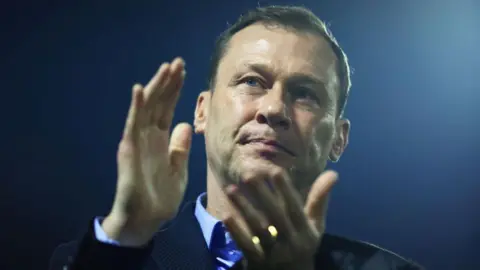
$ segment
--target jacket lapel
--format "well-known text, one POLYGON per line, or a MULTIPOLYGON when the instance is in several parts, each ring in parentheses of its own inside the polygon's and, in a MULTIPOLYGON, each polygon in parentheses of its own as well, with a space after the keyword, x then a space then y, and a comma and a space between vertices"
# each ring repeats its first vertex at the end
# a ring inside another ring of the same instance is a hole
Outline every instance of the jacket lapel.
MULTIPOLYGON (((199 224, 194 214, 195 204, 193 201, 185 205, 183 209, 175 219, 160 230, 155 237, 152 258, 145 269, 152 270, 210 270, 215 269, 215 265, 214 260, 209 251, 199 224)), ((327 270, 348 270, 352 269, 356 270, 385 269, 422 269, 419 266, 395 254, 370 244, 328 234, 325 234, 315 256, 315 261, 316 269, 327 270)), ((237 263, 231 270, 242 269, 241 263, 237 263)))
POLYGON ((193 201, 185 204, 182 210, 175 219, 160 230, 155 237, 154 247, 152 253, 152 260, 157 269, 168 269, 189 270, 193 269, 204 270, 210 270, 215 269, 214 261, 209 251, 199 224, 194 214, 195 204, 193 201))

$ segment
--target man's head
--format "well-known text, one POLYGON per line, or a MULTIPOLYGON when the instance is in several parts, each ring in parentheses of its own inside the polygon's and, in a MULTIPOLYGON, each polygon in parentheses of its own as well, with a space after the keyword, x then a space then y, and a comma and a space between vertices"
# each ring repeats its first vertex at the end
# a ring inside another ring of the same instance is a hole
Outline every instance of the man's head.
POLYGON ((326 27, 314 14, 304 8, 272 6, 256 9, 243 16, 218 38, 212 60, 212 65, 209 83, 210 89, 199 95, 195 116, 195 129, 197 133, 203 133, 205 137, 209 168, 222 185, 261 175, 267 175, 272 171, 285 170, 290 173, 298 189, 303 190, 309 187, 313 180, 325 167, 327 160, 337 161, 348 143, 349 122, 342 117, 350 87, 350 79, 349 68, 346 56, 326 27))

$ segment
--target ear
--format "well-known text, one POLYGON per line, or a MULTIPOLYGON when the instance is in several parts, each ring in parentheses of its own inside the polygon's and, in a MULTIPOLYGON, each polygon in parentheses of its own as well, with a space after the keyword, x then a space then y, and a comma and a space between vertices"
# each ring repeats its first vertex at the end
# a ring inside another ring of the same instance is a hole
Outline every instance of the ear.
POLYGON ((196 134, 204 134, 210 106, 211 93, 212 92, 208 90, 200 93, 197 99, 196 107, 195 111, 194 120, 194 130, 196 134))
POLYGON ((341 156, 346 148, 348 144, 349 134, 351 125, 349 120, 347 119, 338 119, 336 125, 336 132, 333 145, 330 153, 329 158, 332 162, 338 162, 341 156))

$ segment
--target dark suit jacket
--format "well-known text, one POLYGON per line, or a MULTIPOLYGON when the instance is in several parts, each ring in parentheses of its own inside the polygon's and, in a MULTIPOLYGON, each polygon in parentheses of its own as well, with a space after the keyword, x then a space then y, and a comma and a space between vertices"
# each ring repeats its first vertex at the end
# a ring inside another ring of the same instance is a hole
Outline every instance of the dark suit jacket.
MULTIPOLYGON (((100 269, 105 270, 109 269, 120 270, 215 270, 214 260, 208 249, 199 224, 194 214, 194 203, 185 207, 175 220, 159 231, 150 243, 145 248, 132 248, 118 247, 102 243, 96 240, 92 221, 88 231, 81 241, 75 241, 61 245, 55 250, 50 262, 50 270, 89 270, 100 269)), ((323 270, 391 270, 423 269, 416 264, 388 251, 367 243, 355 241, 325 233, 316 256, 316 269, 323 270)), ((235 265, 233 269, 237 269, 240 267, 235 265)))

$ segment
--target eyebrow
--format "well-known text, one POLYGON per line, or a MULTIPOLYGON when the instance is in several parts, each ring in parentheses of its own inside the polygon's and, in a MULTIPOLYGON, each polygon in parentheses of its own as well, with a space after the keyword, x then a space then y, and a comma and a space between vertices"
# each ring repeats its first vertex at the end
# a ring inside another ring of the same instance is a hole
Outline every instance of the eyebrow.
MULTIPOLYGON (((307 74, 301 73, 294 73, 289 75, 287 79, 287 84, 305 84, 321 86, 326 87, 326 82, 318 77, 307 74)), ((274 73, 273 69, 269 66, 265 64, 259 63, 247 63, 242 64, 242 66, 249 70, 251 70, 267 78, 268 79, 272 79, 272 74, 274 73)), ((239 74, 244 72, 238 72, 237 75, 239 74)))

